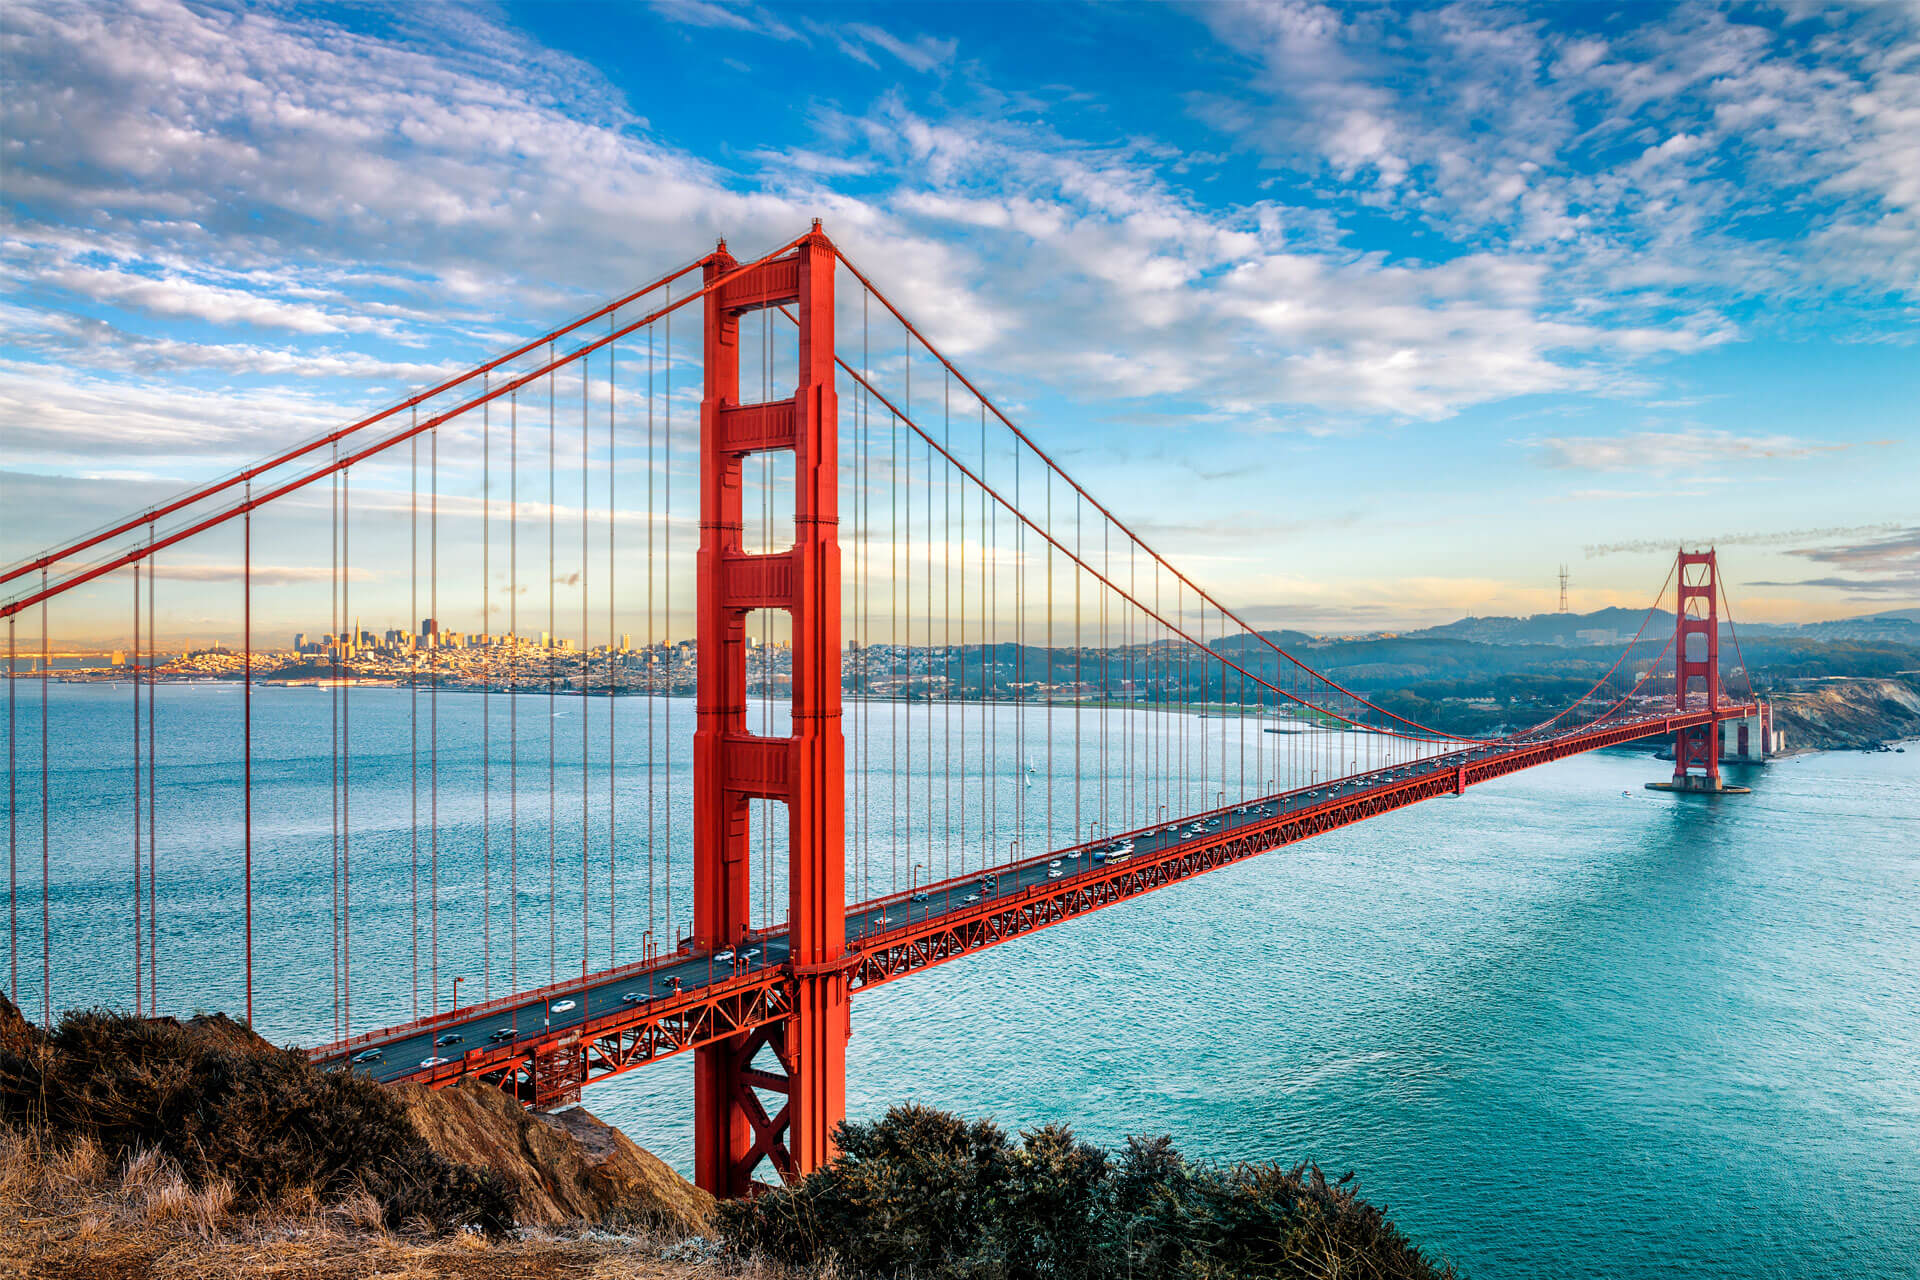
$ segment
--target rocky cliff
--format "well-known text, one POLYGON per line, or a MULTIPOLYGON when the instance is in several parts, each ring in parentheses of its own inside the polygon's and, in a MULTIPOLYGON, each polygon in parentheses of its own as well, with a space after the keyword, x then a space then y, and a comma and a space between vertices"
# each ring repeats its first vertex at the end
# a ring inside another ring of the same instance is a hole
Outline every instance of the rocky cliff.
POLYGON ((659 1229, 681 1235, 706 1232, 714 1199, 622 1134, 581 1107, 551 1114, 530 1114, 504 1092, 471 1082, 433 1091, 414 1085, 397 1086, 412 1125, 434 1150, 452 1162, 492 1169, 508 1183, 515 1196, 515 1217, 522 1225, 545 1226, 584 1222, 659 1229))
POLYGON ((1776 724, 1783 732, 1789 749, 1846 749, 1872 746, 1886 741, 1920 736, 1920 682, 1910 678, 1864 679, 1826 681, 1811 687, 1769 694, 1776 724))

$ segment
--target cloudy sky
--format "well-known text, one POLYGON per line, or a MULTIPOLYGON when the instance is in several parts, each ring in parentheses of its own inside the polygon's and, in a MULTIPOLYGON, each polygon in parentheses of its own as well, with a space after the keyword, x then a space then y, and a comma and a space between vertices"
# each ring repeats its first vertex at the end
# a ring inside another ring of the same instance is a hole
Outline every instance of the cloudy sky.
POLYGON ((1575 608, 1646 604, 1680 540, 1717 542, 1742 617, 1801 621, 1920 603, 1920 6, 1113 4, 756 7, 687 0, 484 7, 14 3, 0 8, 6 85, 0 108, 0 559, 9 560, 395 398, 709 249, 717 236, 757 254, 823 218, 827 230, 1093 490, 1252 618, 1328 630, 1553 608, 1558 565, 1570 566, 1575 608))

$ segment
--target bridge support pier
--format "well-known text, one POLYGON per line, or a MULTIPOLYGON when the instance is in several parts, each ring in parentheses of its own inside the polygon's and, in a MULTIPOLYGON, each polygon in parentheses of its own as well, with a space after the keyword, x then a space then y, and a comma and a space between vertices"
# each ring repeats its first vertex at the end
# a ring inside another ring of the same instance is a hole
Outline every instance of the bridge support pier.
POLYGON ((785 1177, 801 1175, 833 1157, 833 1131, 844 1117, 848 992, 843 962, 845 940, 844 747, 841 719, 840 591, 834 323, 835 252, 817 224, 795 252, 741 272, 723 243, 705 264, 709 292, 705 306, 705 391, 701 416, 701 533, 697 577, 697 721, 694 756, 695 948, 709 952, 741 946, 750 923, 750 800, 783 801, 789 821, 790 1017, 783 1023, 696 1050, 696 1182, 718 1196, 745 1195, 763 1158, 785 1177), (776 740, 747 732, 746 618, 756 609, 784 609, 792 620, 792 735, 776 740), (797 390, 790 399, 743 406, 739 400, 739 327, 744 312, 792 305, 799 325, 797 390), (794 453, 794 546, 787 552, 746 554, 740 494, 744 458, 778 449, 794 453), (760 1093, 785 1094, 786 1104, 770 1115, 760 1093))

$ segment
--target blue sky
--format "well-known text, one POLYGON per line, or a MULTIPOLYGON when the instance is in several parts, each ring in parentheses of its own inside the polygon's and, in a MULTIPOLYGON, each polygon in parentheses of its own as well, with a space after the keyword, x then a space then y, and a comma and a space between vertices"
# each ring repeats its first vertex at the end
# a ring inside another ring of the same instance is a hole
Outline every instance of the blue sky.
POLYGON ((1742 617, 1799 621, 1920 603, 1920 6, 1111 4, 745 7, 695 0, 456 7, 84 5, 18 0, 0 13, 7 57, 0 178, 0 560, 14 557, 384 402, 708 248, 720 233, 748 252, 789 239, 813 216, 1095 492, 1258 621, 1340 631, 1553 608, 1564 561, 1577 608, 1646 604, 1679 540, 1716 540, 1742 617))

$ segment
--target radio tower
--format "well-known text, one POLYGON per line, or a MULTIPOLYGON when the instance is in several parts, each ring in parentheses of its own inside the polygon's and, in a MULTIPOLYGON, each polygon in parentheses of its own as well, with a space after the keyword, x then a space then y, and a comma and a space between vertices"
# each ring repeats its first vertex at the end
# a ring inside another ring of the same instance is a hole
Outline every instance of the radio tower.
POLYGON ((1567 566, 1563 564, 1559 569, 1559 612, 1564 615, 1569 611, 1568 598, 1568 591, 1569 575, 1567 566))

